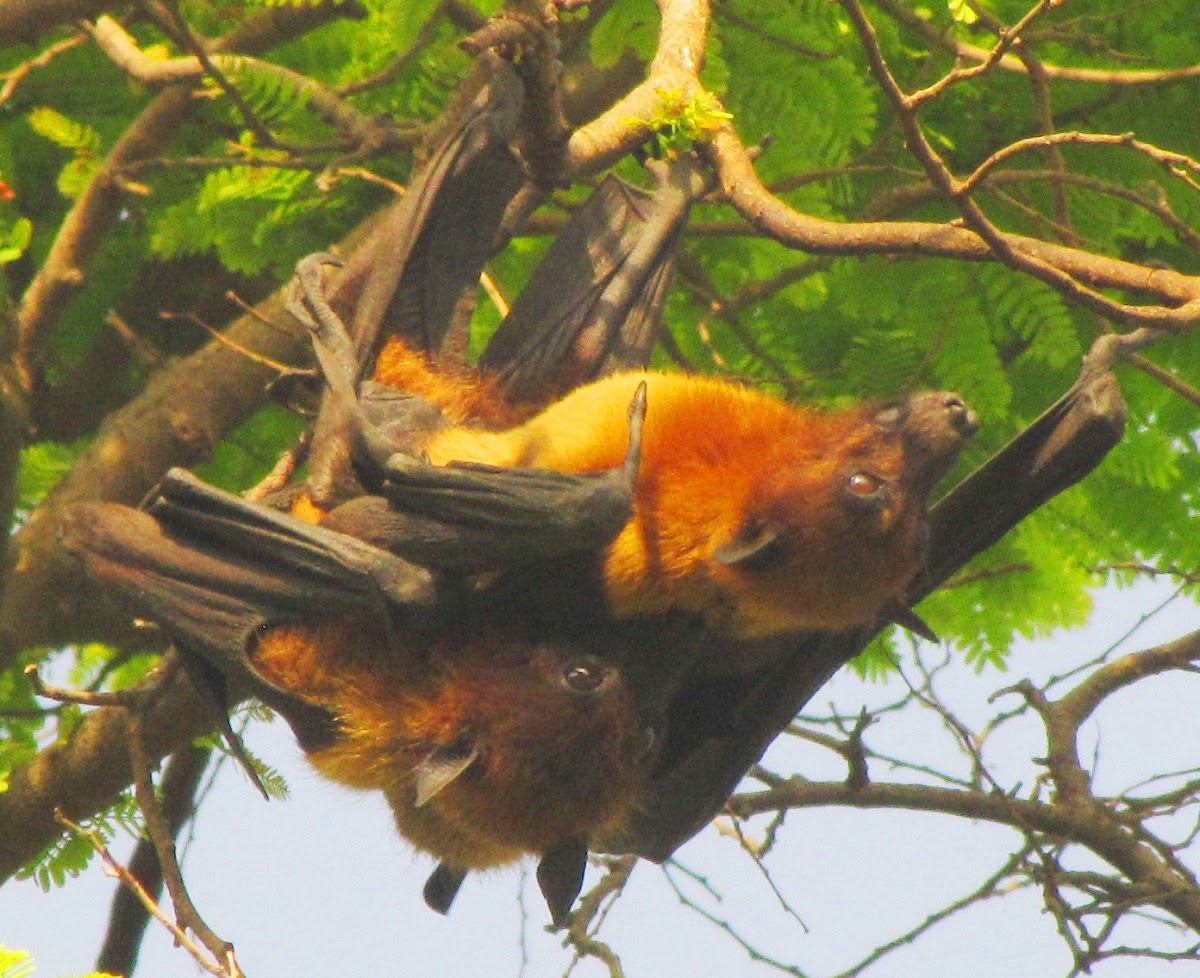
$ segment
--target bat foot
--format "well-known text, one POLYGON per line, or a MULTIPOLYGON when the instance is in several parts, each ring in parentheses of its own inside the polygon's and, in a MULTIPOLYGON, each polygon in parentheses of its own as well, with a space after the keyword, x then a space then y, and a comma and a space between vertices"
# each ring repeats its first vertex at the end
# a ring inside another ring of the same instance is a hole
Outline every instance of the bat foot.
POLYGON ((897 600, 881 610, 881 617, 883 621, 898 625, 910 632, 934 644, 940 644, 940 639, 934 630, 911 608, 897 600))

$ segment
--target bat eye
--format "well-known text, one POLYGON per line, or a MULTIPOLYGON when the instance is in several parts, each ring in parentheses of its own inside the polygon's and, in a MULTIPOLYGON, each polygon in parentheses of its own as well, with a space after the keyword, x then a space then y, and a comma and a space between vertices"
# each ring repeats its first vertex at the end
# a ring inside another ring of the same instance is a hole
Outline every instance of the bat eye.
POLYGON ((571 692, 584 695, 595 693, 605 686, 608 681, 612 671, 608 666, 594 661, 577 661, 566 665, 561 674, 561 680, 564 686, 571 692))
POLYGON ((879 495, 886 488, 883 480, 867 472, 856 472, 847 479, 847 488, 852 496, 862 499, 870 499, 879 495))

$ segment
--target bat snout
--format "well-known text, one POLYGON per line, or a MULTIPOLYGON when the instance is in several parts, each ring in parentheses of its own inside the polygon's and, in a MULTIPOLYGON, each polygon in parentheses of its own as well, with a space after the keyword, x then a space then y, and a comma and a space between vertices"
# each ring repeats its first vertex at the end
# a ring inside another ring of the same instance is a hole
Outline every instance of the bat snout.
POLYGON ((963 444, 977 432, 980 426, 979 416, 957 392, 941 391, 925 391, 912 396, 904 426, 909 439, 933 457, 944 456, 955 457, 963 444))
POLYGON ((912 484, 922 492, 928 492, 955 462, 965 445, 979 430, 980 422, 978 415, 960 394, 950 391, 925 391, 913 395, 908 404, 908 413, 904 423, 904 434, 909 461, 908 470, 912 484))
POLYGON ((945 413, 947 424, 965 440, 973 436, 978 430, 980 426, 978 415, 960 395, 954 392, 941 392, 937 395, 941 398, 942 407, 945 413))

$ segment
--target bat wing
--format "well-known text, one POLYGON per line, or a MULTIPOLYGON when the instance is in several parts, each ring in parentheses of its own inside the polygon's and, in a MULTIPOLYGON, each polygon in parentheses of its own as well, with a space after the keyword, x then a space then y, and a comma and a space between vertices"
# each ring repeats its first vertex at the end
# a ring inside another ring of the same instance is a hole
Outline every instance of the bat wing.
POLYGON ((1089 474, 1123 437, 1127 411, 1114 373, 1086 364, 1078 382, 1008 445, 949 492, 930 512, 930 548, 926 568, 914 591, 913 601, 922 599, 977 554, 985 550, 1036 509, 1089 474))
POLYGON ((659 185, 653 193, 640 190, 609 174, 557 237, 490 342, 480 365, 500 375, 509 398, 517 402, 541 402, 554 399, 616 366, 644 366, 656 336, 681 234, 700 181, 691 158, 681 158, 659 171, 659 185))
MULTIPOLYGON (((738 643, 716 651, 725 661, 751 660, 766 663, 712 709, 697 710, 691 699, 705 684, 683 688, 671 705, 668 726, 684 748, 667 754, 651 782, 645 803, 624 832, 604 841, 603 848, 663 861, 718 814, 744 774, 762 755, 770 743, 840 666, 865 648, 877 630, 870 628, 844 633, 811 633, 738 643)), ((914 601, 927 595, 974 556, 987 548, 1034 510, 1087 475, 1122 438, 1126 410, 1114 375, 1086 365, 1078 382, 1029 427, 943 498, 930 512, 931 544, 927 567, 911 595, 914 601)))
MULTIPOLYGON (((337 728, 330 714, 265 682, 248 665, 244 654, 253 636, 264 626, 313 614, 314 607, 336 613, 380 608, 380 600, 361 571, 333 561, 323 567, 308 553, 302 562, 314 571, 299 574, 289 563, 232 554, 223 546, 203 546, 172 534, 148 513, 113 503, 80 503, 64 515, 61 539, 64 548, 82 562, 89 577, 128 603, 132 613, 155 622, 180 649, 199 691, 213 700, 214 712, 223 717, 227 708, 226 688, 229 683, 255 695, 285 716, 305 750, 314 750, 331 742, 337 728)), ((418 591, 424 586, 418 573, 411 584, 418 591)))
MULTIPOLYGON (((83 503, 74 507, 63 517, 62 546, 81 560, 89 577, 121 597, 137 616, 155 622, 180 650, 199 691, 213 701, 214 713, 224 721, 228 706, 227 687, 230 683, 257 696, 286 718, 306 752, 328 745, 336 734, 336 724, 327 712, 267 682, 248 664, 247 653, 256 635, 271 625, 341 616, 370 616, 387 629, 398 616, 409 615, 409 624, 430 614, 436 599, 431 573, 390 553, 213 488, 183 470, 172 470, 147 503, 148 512, 112 503, 83 503)), ((223 726, 236 753, 240 747, 225 721, 223 726)))
POLYGON ((347 279, 360 287, 343 286, 342 301, 354 304, 353 334, 360 367, 365 373, 388 334, 403 337, 413 348, 434 351, 440 347, 465 292, 475 293, 482 268, 498 248, 501 224, 508 205, 525 182, 524 168, 508 144, 516 133, 524 98, 524 87, 512 65, 490 51, 482 53, 459 98, 459 106, 448 113, 432 149, 414 175, 404 196, 391 208, 379 229, 348 262, 347 279))
MULTIPOLYGON (((378 227, 348 258, 333 299, 342 311, 353 309, 351 353, 346 362, 353 363, 353 387, 370 372, 380 349, 389 336, 400 336, 414 349, 437 351, 460 316, 469 311, 484 266, 501 244, 501 224, 509 204, 525 182, 524 167, 508 145, 515 132, 524 99, 524 87, 512 65, 490 52, 484 52, 460 94, 457 108, 448 112, 423 164, 415 171, 405 195, 384 211, 378 227)), ((314 499, 327 501, 354 482, 344 465, 345 434, 338 426, 343 417, 322 408, 313 433, 309 457, 310 485, 314 499)))
MULTIPOLYGON (((207 484, 185 470, 172 469, 145 505, 164 531, 180 545, 228 562, 241 573, 264 573, 270 581, 280 581, 278 602, 274 591, 253 596, 263 620, 282 620, 304 610, 353 607, 381 610, 428 608, 435 600, 430 572, 376 547, 246 500, 207 484)), ((226 582, 218 576, 213 583, 223 589, 226 582)))

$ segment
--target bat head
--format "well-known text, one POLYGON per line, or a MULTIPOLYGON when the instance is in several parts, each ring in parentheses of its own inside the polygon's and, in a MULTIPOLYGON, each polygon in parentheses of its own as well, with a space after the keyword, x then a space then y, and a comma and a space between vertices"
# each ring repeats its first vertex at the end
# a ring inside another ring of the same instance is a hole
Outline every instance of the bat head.
POLYGON ((634 806, 650 739, 617 663, 566 642, 514 643, 506 648, 502 639, 480 656, 457 662, 447 671, 436 692, 409 715, 409 724, 423 726, 426 740, 436 743, 418 770, 418 805, 472 836, 507 849, 543 853, 559 845, 619 826, 634 806), (420 783, 426 770, 437 792, 423 798, 420 783))
POLYGON ((805 415, 800 428, 774 446, 773 457, 757 467, 764 475, 748 488, 741 521, 729 538, 716 544, 711 556, 711 574, 731 598, 731 631, 744 637, 808 629, 836 630, 871 622, 904 601, 905 591, 922 564, 927 536, 926 513, 930 493, 978 427, 978 418, 957 393, 925 391, 898 402, 832 415, 805 415))

